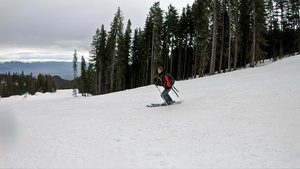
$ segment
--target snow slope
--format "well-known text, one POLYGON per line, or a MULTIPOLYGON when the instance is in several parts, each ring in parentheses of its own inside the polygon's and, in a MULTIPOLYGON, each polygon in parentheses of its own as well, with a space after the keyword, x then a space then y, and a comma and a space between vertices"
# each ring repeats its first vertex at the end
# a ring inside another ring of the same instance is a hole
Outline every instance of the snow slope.
POLYGON ((157 90, 153 85, 136 89, 99 96, 75 98, 71 96, 72 90, 60 90, 53 94, 40 94, 23 99, 20 95, 0 100, 1 113, 0 120, 0 168, 300 168, 300 55, 275 62, 264 66, 186 81, 176 82, 176 86, 180 91, 178 101, 183 101, 182 104, 156 108, 148 108, 144 105, 151 103, 160 103, 161 99, 157 90))

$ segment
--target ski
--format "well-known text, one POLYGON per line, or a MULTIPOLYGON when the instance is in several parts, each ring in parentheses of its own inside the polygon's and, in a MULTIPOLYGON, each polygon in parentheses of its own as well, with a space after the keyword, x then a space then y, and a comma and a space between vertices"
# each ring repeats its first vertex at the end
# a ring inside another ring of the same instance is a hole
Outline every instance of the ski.
POLYGON ((153 103, 149 105, 145 105, 148 107, 159 107, 163 104, 153 104, 153 103))
POLYGON ((168 106, 179 104, 181 104, 181 101, 177 102, 175 102, 169 105, 168 105, 164 103, 160 104, 161 103, 152 103, 149 105, 145 105, 148 107, 155 107, 168 106))

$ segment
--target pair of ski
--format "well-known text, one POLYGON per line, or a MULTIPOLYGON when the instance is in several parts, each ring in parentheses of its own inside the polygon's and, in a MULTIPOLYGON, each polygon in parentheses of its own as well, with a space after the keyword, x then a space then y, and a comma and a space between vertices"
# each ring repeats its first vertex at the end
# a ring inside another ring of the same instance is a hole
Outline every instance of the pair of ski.
MULTIPOLYGON (((160 104, 153 104, 153 103, 149 105, 145 105, 148 107, 155 107, 168 106, 176 104, 180 104, 181 102, 182 101, 176 102, 174 101, 173 103, 168 105, 169 104, 164 103, 160 104)), ((178 97, 179 97, 177 93, 176 92, 176 91, 179 92, 175 87, 176 86, 172 86, 173 93, 174 92, 177 96, 178 97)), ((161 95, 162 93, 158 86, 155 84, 156 87, 160 93, 161 95)), ((162 98, 165 100, 163 97, 162 98)))
POLYGON ((148 107, 158 107, 165 106, 169 106, 177 104, 180 104, 181 102, 180 100, 179 102, 175 102, 169 105, 165 103, 159 104, 155 104, 153 103, 149 105, 145 105, 148 107))

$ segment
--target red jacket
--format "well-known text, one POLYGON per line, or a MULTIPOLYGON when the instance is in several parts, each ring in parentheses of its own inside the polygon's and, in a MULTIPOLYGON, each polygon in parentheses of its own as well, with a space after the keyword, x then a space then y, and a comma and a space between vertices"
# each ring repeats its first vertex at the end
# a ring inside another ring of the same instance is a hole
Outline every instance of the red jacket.
POLYGON ((163 71, 160 75, 159 73, 160 77, 161 85, 162 86, 166 89, 168 89, 172 88, 172 81, 174 81, 173 77, 169 74, 168 74, 163 71))

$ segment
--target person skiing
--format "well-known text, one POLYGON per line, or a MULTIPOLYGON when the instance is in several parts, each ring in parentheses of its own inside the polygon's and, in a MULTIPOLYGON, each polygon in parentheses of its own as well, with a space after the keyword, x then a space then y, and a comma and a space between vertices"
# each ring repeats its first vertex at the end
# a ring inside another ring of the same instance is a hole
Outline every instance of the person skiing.
POLYGON ((165 102, 165 103, 162 104, 165 105, 170 105, 175 102, 170 96, 169 93, 172 88, 172 87, 175 82, 174 78, 169 74, 165 72, 163 67, 159 67, 158 69, 158 73, 160 78, 160 83, 156 83, 156 85, 161 86, 165 87, 164 88, 163 93, 162 91, 161 96, 165 102))

